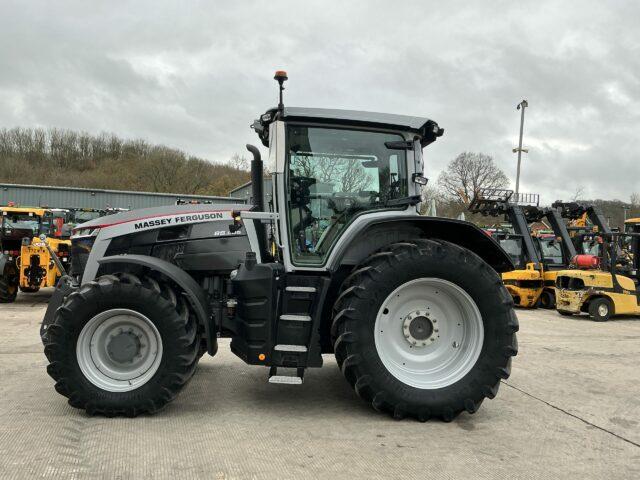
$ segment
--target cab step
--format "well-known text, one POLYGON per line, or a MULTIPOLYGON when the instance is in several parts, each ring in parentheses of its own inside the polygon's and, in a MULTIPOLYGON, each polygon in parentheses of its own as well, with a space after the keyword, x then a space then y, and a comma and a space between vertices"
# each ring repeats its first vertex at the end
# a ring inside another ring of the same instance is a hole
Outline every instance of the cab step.
POLYGON ((287 286, 286 289, 287 292, 308 293, 313 293, 317 292, 315 287, 295 286, 287 286))
POLYGON ((290 369, 284 369, 287 370, 295 370, 295 375, 278 375, 278 367, 273 366, 270 369, 268 382, 275 384, 300 385, 303 383, 304 372, 304 368, 290 369))
POLYGON ((312 320, 311 316, 307 315, 282 314, 284 315, 280 315, 280 320, 290 321, 301 322, 309 322, 312 320))
POLYGON ((274 351, 289 352, 302 353, 307 352, 307 347, 304 345, 293 345, 279 344, 274 346, 274 351))

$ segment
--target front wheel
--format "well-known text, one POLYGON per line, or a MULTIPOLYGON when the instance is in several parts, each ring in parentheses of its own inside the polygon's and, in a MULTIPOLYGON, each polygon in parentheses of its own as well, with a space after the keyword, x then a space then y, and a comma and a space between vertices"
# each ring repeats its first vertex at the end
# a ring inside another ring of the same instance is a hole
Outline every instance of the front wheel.
POLYGON ((12 262, 4 266, 4 271, 0 273, 0 303, 11 303, 15 301, 18 293, 19 273, 16 267, 12 262))
POLYGON ((591 318, 595 321, 601 322, 608 321, 613 314, 613 306, 610 300, 604 297, 600 297, 594 299, 590 301, 589 306, 589 314, 591 318))
POLYGON ((539 300, 539 304, 541 308, 547 309, 551 309, 555 308, 556 302, 555 295, 552 290, 544 290, 541 295, 539 300))
POLYGON ((438 240, 417 240, 392 245, 385 251, 373 255, 353 272, 345 281, 334 311, 333 333, 335 339, 334 348, 338 365, 357 393, 377 410, 387 411, 397 418, 409 416, 422 420, 434 417, 449 421, 463 411, 475 412, 485 397, 493 398, 497 392, 500 380, 509 377, 512 357, 517 353, 516 333, 518 324, 513 308, 513 302, 497 273, 475 254, 454 244, 438 240))
POLYGON ((61 394, 69 398, 69 404, 93 414, 136 416, 141 413, 153 413, 171 402, 195 372, 200 341, 194 316, 190 315, 187 302, 176 293, 170 284, 150 277, 139 278, 128 273, 119 276, 107 275, 85 285, 69 295, 63 305, 56 311, 54 323, 47 328, 44 339, 46 356, 50 362, 47 371, 56 382, 55 388, 61 394))

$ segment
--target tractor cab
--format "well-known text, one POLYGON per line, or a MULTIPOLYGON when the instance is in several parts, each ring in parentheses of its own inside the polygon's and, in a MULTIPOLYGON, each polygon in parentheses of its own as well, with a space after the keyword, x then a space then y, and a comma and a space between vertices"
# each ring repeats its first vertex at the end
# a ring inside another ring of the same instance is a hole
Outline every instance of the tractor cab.
POLYGON ((253 123, 253 127, 264 145, 269 147, 269 168, 273 177, 273 204, 270 209, 280 214, 274 238, 279 248, 278 258, 283 260, 288 270, 321 268, 329 263, 333 253, 343 241, 343 234, 347 227, 377 212, 388 212, 400 214, 417 214, 416 206, 421 200, 421 187, 428 182, 423 173, 422 149, 444 133, 437 123, 427 118, 367 112, 309 108, 285 107, 281 105, 277 108, 269 110, 253 123))

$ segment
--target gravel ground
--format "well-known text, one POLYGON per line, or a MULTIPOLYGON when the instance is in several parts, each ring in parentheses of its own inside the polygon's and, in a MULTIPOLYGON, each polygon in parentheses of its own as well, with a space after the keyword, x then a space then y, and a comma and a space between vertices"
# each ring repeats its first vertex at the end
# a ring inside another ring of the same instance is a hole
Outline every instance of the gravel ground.
POLYGON ((222 341, 217 357, 203 359, 193 380, 170 406, 157 415, 128 419, 93 418, 68 406, 66 399, 56 393, 48 376, 38 332, 50 290, 34 294, 20 294, 16 304, 0 306, 0 478, 206 478, 210 479, 373 478, 534 478, 627 479, 640 478, 640 318, 623 318, 604 323, 591 322, 585 317, 564 318, 549 310, 520 311, 520 353, 514 360, 512 377, 502 385, 496 400, 486 401, 476 415, 463 414, 452 423, 396 421, 371 409, 356 397, 328 355, 323 369, 309 371, 302 386, 268 385, 266 368, 248 366, 229 352, 228 341, 222 341))

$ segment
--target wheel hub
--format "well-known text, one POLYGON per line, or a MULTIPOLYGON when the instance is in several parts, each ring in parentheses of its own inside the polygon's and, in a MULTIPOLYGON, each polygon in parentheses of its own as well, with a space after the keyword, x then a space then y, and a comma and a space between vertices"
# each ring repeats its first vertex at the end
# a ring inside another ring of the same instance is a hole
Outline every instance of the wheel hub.
POLYGON ((140 341, 142 334, 136 335, 132 328, 128 331, 123 331, 121 328, 120 331, 109 336, 107 347, 107 352, 111 359, 116 362, 121 364, 128 363, 132 363, 135 358, 141 356, 142 345, 140 341))
POLYGON ((440 278, 425 277, 411 280, 397 287, 380 305, 374 329, 376 351, 382 363, 389 373, 405 384, 422 389, 434 389, 446 387, 458 381, 472 369, 480 355, 484 339, 484 325, 479 309, 469 294, 458 285, 440 278))
POLYGON ((118 309, 105 310, 89 320, 83 328, 77 340, 76 353, 79 366, 86 378, 95 385, 107 391, 116 392, 130 391, 149 381, 158 369, 162 359, 162 341, 159 331, 151 320, 139 312, 127 309, 118 309))
POLYGON ((434 320, 429 317, 429 313, 423 311, 417 310, 408 314, 404 320, 402 328, 404 337, 410 345, 419 347, 426 346, 430 341, 434 341, 433 333, 438 331, 434 326, 434 320))

